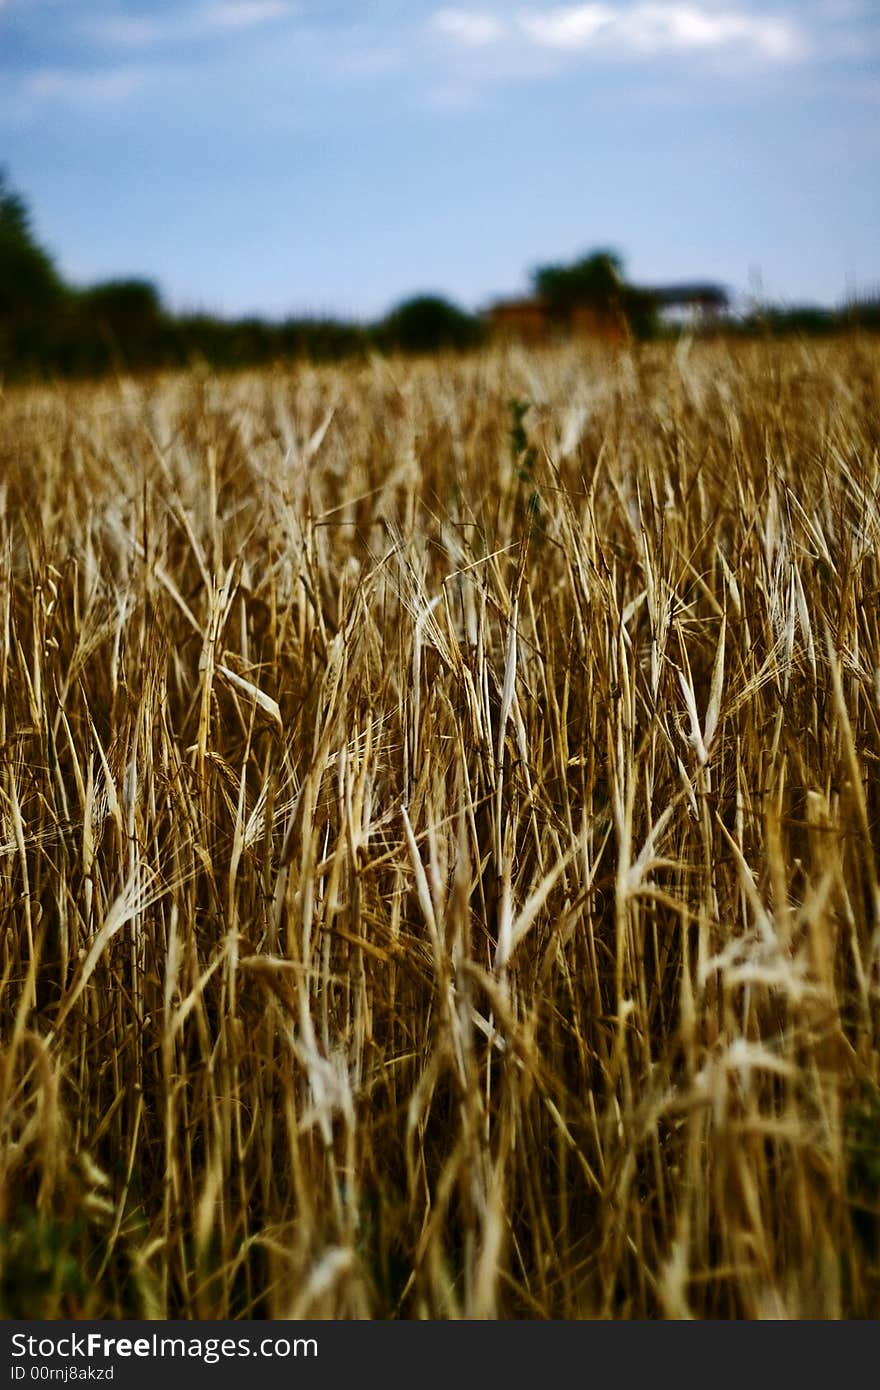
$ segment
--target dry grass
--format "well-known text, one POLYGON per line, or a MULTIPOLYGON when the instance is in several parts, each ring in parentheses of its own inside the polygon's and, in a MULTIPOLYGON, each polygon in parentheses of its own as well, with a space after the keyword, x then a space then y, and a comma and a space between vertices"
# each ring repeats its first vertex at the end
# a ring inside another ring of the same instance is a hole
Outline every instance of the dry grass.
POLYGON ((880 1312, 880 883, 877 864, 880 805, 880 351, 854 344, 659 348, 610 360, 575 349, 449 361, 8 393, 0 401, 0 980, 1 1312, 35 1316, 332 1317, 855 1316, 880 1312))

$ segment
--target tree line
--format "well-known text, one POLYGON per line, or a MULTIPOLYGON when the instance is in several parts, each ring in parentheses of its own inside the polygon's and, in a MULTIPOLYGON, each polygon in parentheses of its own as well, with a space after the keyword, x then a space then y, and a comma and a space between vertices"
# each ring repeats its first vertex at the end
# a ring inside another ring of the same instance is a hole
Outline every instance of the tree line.
POLYGON ((365 324, 326 318, 291 318, 276 322, 254 317, 228 319, 206 313, 175 314, 166 307, 155 284, 139 278, 112 279, 83 289, 67 284, 34 234, 27 204, 0 170, 0 376, 4 379, 99 375, 109 371, 170 368, 202 362, 218 369, 257 365, 284 358, 330 361, 378 350, 415 352, 476 347, 485 331, 481 320, 439 296, 423 295, 404 301, 378 322, 365 324))
MULTIPOLYGON (((111 371, 171 368, 202 363, 215 368, 235 368, 286 359, 333 361, 376 351, 423 353, 447 349, 462 350, 479 346, 488 331, 484 320, 436 294, 408 298, 375 323, 348 322, 329 318, 291 318, 278 322, 252 317, 231 320, 208 314, 175 314, 165 305, 155 284, 138 278, 112 279, 84 289, 67 284, 34 234, 27 204, 0 170, 0 379, 95 376, 111 371)), ((557 311, 579 303, 615 310, 636 338, 653 338, 664 331, 658 294, 627 283, 619 257, 613 251, 597 251, 571 264, 539 267, 532 275, 534 295, 557 311)), ((723 324, 728 331, 772 333, 820 333, 837 331, 853 322, 853 313, 809 308, 788 310, 756 307, 754 314, 723 324)), ((858 323, 880 328, 880 307, 875 301, 859 307, 858 323)))

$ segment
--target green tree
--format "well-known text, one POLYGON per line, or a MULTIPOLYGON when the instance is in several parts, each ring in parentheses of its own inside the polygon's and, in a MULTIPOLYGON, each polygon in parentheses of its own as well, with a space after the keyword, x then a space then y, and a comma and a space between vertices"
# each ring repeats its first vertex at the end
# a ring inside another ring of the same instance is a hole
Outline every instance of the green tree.
POLYGON ((606 249, 595 251, 568 266, 555 264, 537 268, 532 277, 535 291, 550 307, 563 320, 576 307, 583 306, 613 315, 621 315, 635 336, 642 339, 654 337, 658 328, 657 301, 654 292, 628 284, 624 277, 622 260, 616 252, 606 249))
POLYGON ((36 242, 31 228, 29 212, 23 200, 11 187, 4 171, 0 170, 0 320, 19 319, 42 314, 60 302, 64 294, 64 285, 50 257, 36 242))
POLYGON ((163 352, 163 314, 159 291, 151 282, 138 279, 119 279, 101 282, 76 295, 76 322, 83 351, 99 371, 110 366, 132 368, 154 364, 161 360, 163 352))
POLYGON ((102 281, 82 292, 80 302, 85 310, 113 328, 139 328, 156 320, 161 312, 161 302, 158 290, 151 282, 136 279, 102 281))
POLYGON ((637 339, 648 340, 657 337, 660 331, 657 295, 650 290, 628 285, 621 287, 620 306, 631 332, 637 339))
POLYGON ((579 304, 605 308, 618 304, 624 287, 622 261, 614 251, 598 250, 568 266, 550 265, 537 268, 533 275, 533 283, 537 294, 553 306, 564 310, 579 304))
POLYGON ((481 339, 482 327, 479 320, 442 297, 430 295, 421 295, 400 303, 376 329, 376 339, 383 348, 408 352, 430 352, 446 348, 461 349, 473 346, 481 339))

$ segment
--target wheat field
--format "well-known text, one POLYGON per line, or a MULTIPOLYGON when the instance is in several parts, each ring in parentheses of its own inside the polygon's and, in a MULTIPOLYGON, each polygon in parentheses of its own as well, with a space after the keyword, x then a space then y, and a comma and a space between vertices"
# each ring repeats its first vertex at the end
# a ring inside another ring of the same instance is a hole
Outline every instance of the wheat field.
POLYGON ((880 345, 847 339, 823 344, 680 342, 603 353, 583 345, 445 358, 7 390, 0 398, 0 1313, 8 1317, 343 1318, 856 1317, 880 1314, 880 782, 880 345))

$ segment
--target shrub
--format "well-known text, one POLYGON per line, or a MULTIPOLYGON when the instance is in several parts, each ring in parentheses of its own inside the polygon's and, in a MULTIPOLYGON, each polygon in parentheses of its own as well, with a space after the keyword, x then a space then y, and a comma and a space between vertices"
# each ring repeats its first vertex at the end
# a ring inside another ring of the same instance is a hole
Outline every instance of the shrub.
POLYGON ((440 296, 422 295, 410 299, 397 306, 377 328, 376 337, 379 345, 388 350, 399 350, 404 352, 423 353, 452 348, 461 349, 477 345, 482 336, 482 326, 479 320, 440 296))

